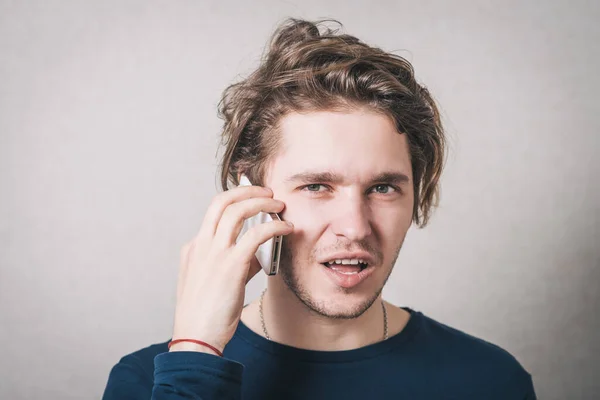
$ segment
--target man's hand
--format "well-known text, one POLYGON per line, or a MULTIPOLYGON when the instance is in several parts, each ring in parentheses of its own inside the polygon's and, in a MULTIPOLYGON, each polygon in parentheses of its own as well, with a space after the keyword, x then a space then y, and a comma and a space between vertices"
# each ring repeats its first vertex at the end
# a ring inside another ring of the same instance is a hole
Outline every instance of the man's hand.
MULTIPOLYGON (((236 245, 236 240, 246 219, 261 212, 282 212, 285 203, 272 198, 273 194, 270 189, 257 186, 245 186, 235 188, 217 195, 209 207, 199 232, 193 240, 182 247, 177 292, 177 301, 174 325, 173 340, 185 338, 200 340, 208 343, 222 351, 233 335, 239 322, 242 311, 246 284, 261 268, 254 254, 260 245, 276 235, 285 235, 292 232, 294 226, 284 221, 273 221, 256 226, 246 232, 236 245)), ((194 344, 183 342, 172 345, 171 351, 193 350, 207 352, 211 350, 194 344)))

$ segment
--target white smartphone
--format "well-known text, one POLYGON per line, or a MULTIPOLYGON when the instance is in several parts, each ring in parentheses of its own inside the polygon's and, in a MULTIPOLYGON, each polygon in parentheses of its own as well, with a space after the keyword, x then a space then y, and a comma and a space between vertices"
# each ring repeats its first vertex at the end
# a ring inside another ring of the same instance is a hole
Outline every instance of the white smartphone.
MULTIPOLYGON (((264 272, 268 275, 275 275, 278 273, 283 236, 277 235, 260 245, 255 255, 264 272)), ((281 220, 279 216, 275 213, 269 213, 261 212, 250 218, 245 220, 244 224, 240 233, 237 238, 236 243, 244 233, 256 225, 275 220, 281 220)), ((240 186, 251 186, 252 184, 246 176, 242 175, 240 178, 240 186)))

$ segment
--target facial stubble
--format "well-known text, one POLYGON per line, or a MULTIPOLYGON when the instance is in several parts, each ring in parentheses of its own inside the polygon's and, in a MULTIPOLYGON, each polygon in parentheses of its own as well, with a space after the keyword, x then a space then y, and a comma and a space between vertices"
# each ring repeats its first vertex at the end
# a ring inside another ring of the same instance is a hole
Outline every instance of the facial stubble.
MULTIPOLYGON (((283 281, 292 293, 297 297, 300 302, 312 312, 323 317, 333 319, 352 319, 357 318, 369 309, 377 299, 381 293, 390 276, 402 246, 404 238, 395 251, 391 261, 391 265, 388 264, 388 272, 381 286, 366 300, 347 311, 331 311, 325 302, 316 300, 311 294, 310 290, 301 284, 298 274, 298 270, 302 264, 299 259, 298 255, 293 249, 293 243, 284 243, 281 250, 281 258, 279 272, 283 281)), ((344 293, 350 293, 352 289, 338 288, 344 293)), ((381 265, 376 268, 382 268, 386 266, 381 265)))

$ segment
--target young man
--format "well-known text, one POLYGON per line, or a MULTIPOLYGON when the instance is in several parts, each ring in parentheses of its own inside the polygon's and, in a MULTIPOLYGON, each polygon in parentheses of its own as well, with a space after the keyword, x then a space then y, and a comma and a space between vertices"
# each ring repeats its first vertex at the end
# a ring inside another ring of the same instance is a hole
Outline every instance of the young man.
POLYGON ((499 347, 442 324, 408 307, 396 307, 380 297, 411 223, 424 227, 437 200, 439 179, 444 157, 444 136, 436 105, 425 88, 416 83, 412 67, 406 60, 330 30, 321 31, 315 23, 290 19, 276 31, 264 62, 249 78, 226 89, 220 106, 226 147, 222 167, 223 192, 215 197, 206 214, 197 236, 182 248, 174 329, 171 342, 157 344, 123 357, 111 371, 103 399, 535 399, 531 376, 511 355, 499 347), (284 235, 280 273, 270 277, 263 296, 244 307, 244 286, 261 269, 254 255, 259 245, 276 235, 284 235), (236 241, 244 220, 261 211, 279 213, 283 220, 258 225, 236 241), (255 186, 228 188, 229 181, 238 186, 240 174, 246 174, 255 186))

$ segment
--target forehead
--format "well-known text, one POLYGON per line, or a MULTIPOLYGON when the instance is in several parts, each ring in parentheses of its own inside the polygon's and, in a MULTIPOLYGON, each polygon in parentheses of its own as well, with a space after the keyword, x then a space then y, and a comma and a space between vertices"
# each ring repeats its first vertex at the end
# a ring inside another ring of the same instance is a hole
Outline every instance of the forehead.
POLYGON ((271 165, 271 176, 276 179, 303 170, 326 170, 338 173, 352 179, 368 179, 371 175, 392 170, 411 175, 411 168, 408 144, 406 134, 399 134, 392 119, 380 113, 365 110, 343 111, 318 111, 306 113, 289 113, 279 121, 280 147, 271 165))

